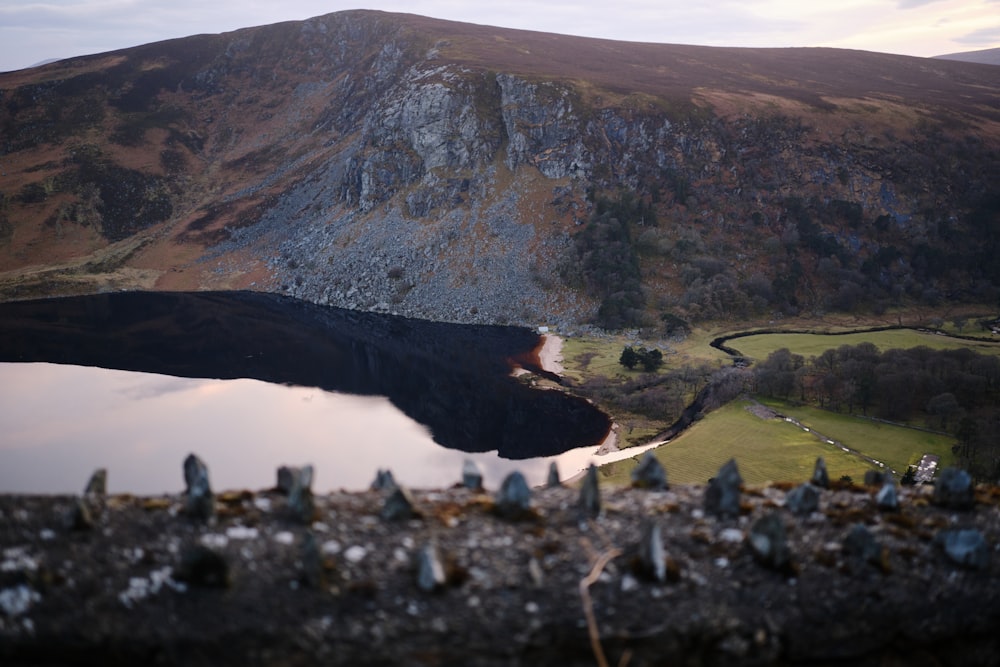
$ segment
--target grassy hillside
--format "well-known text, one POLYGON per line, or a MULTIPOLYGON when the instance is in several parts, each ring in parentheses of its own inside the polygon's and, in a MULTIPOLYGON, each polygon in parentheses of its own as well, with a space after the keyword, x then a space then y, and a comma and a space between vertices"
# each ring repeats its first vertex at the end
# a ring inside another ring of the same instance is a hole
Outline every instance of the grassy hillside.
MULTIPOLYGON (((807 481, 811 475, 817 457, 823 456, 833 480, 845 475, 859 481, 873 465, 782 419, 763 419, 746 410, 751 402, 737 401, 711 413, 673 441, 653 451, 666 469, 669 481, 676 483, 706 483, 729 458, 736 458, 742 476, 747 484, 756 485, 772 481, 807 481)), ((794 408, 780 404, 772 404, 777 410, 798 418, 813 429, 827 436, 901 471, 926 453, 939 454, 944 465, 951 461, 950 438, 807 408, 794 408)), ((637 460, 628 460, 602 467, 603 481, 608 484, 627 485, 637 460)))

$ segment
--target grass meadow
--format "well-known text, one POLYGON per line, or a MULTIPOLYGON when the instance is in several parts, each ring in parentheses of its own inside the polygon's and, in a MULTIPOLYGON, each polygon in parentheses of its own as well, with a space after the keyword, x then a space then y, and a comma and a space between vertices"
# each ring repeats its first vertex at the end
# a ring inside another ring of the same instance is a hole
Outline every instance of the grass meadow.
MULTIPOLYGON (((669 482, 681 484, 705 484, 729 458, 736 458, 743 480, 749 485, 759 485, 771 481, 796 482, 809 480, 817 457, 824 456, 831 479, 846 475, 859 482, 873 466, 867 461, 781 419, 763 419, 746 410, 750 401, 735 401, 707 415, 671 442, 654 450, 657 457, 666 468, 669 482)), ((798 419, 815 431, 903 472, 908 464, 917 462, 925 452, 941 455, 943 466, 952 462, 949 437, 806 408, 791 407, 771 402, 770 406, 778 411, 798 419)), ((637 460, 631 459, 601 467, 605 484, 627 485, 637 460)))
POLYGON ((756 360, 765 360, 771 352, 786 347, 793 353, 807 358, 820 355, 828 349, 835 349, 843 345, 856 345, 863 342, 870 342, 883 351, 890 349, 906 349, 921 346, 937 349, 953 349, 966 348, 983 354, 1000 355, 1000 342, 976 341, 956 338, 907 329, 832 335, 826 334, 788 333, 760 334, 734 339, 727 342, 727 346, 738 350, 744 355, 756 360))

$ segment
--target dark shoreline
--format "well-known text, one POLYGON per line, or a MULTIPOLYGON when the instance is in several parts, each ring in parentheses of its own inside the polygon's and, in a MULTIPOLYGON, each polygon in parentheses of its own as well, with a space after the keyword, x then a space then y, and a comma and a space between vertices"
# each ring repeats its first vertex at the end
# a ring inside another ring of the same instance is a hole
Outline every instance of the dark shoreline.
POLYGON ((574 448, 601 444, 611 427, 610 419, 587 400, 559 391, 540 390, 510 376, 513 363, 551 380, 536 358, 540 335, 523 328, 438 323, 325 307, 276 295, 254 292, 121 292, 93 296, 0 303, 0 361, 42 361, 147 372, 186 377, 253 378, 273 383, 312 387, 352 394, 386 396, 402 412, 430 429, 436 442, 446 447, 469 452, 499 451, 502 458, 521 459, 555 455, 574 448))

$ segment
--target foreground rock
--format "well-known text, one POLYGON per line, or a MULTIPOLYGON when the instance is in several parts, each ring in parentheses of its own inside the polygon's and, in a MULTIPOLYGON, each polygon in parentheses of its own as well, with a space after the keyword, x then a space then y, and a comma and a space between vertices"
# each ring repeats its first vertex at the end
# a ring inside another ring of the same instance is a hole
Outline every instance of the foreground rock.
POLYGON ((422 513, 417 519, 382 521, 385 492, 314 494, 315 520, 308 526, 289 514, 278 491, 217 493, 215 518, 208 524, 184 518, 184 495, 142 498, 111 495, 91 531, 69 531, 63 520, 76 498, 0 496, 0 664, 132 664, 259 665, 330 664, 595 665, 586 616, 591 613, 608 664, 670 664, 732 665, 879 664, 991 664, 1000 651, 1000 564, 1000 490, 979 488, 973 509, 961 514, 934 504, 930 489, 899 487, 899 512, 881 512, 865 487, 833 483, 821 492, 820 510, 803 517, 779 510, 783 487, 744 488, 736 516, 717 517, 704 509, 705 487, 677 487, 654 494, 633 489, 604 489, 599 517, 580 520, 578 488, 558 487, 531 491, 532 520, 514 521, 497 513, 492 496, 466 488, 411 492, 422 513), (746 546, 763 518, 785 524, 781 558, 768 560, 746 546), (607 561, 590 585, 587 610, 579 586, 602 558, 607 561))

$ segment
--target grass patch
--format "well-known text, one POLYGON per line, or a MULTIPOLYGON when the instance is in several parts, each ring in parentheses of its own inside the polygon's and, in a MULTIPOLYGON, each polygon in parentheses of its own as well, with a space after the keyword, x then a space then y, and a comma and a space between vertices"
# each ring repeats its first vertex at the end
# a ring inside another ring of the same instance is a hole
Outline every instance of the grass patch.
POLYGON ((794 407, 775 401, 764 401, 770 406, 786 415, 796 418, 805 425, 875 459, 902 474, 908 465, 915 465, 924 454, 935 454, 941 457, 941 467, 955 463, 951 448, 955 441, 954 437, 879 422, 804 406, 794 407))
MULTIPOLYGON (((764 420, 746 411, 748 401, 735 401, 709 414, 672 442, 656 449, 655 454, 666 469, 671 483, 686 484, 705 484, 729 458, 736 458, 742 476, 748 485, 757 485, 771 481, 804 482, 810 478, 817 456, 824 456, 832 480, 847 475, 858 482, 872 466, 866 461, 818 438, 781 419, 764 420)), ((908 465, 917 463, 924 454, 938 454, 943 467, 954 463, 951 449, 954 439, 950 437, 806 407, 793 407, 770 400, 769 405, 783 414, 794 417, 810 428, 874 459, 881 461, 901 474, 908 465)), ((606 484, 629 485, 631 471, 638 462, 636 458, 600 467, 606 484)))
MULTIPOLYGON (((564 374, 573 384, 574 391, 594 402, 620 425, 619 444, 624 447, 648 443, 680 417, 682 411, 719 365, 728 364, 729 360, 700 359, 693 361, 691 356, 675 351, 674 344, 665 345, 660 342, 638 342, 633 338, 619 335, 603 337, 574 337, 565 339, 562 347, 564 374), (650 345, 662 350, 664 363, 657 372, 649 373, 638 367, 630 371, 618 362, 626 346, 646 347, 650 345)), ((702 349, 711 349, 706 343, 702 349)))
MULTIPOLYGON (((855 456, 845 453, 838 447, 827 444, 781 419, 764 420, 746 411, 748 401, 735 401, 707 415, 671 443, 653 450, 666 469, 669 482, 680 484, 705 484, 729 458, 736 458, 742 476, 748 485, 757 485, 772 481, 805 481, 810 479, 817 456, 825 457, 830 477, 836 479, 846 474, 859 481, 871 466, 855 456)), ((613 485, 629 485, 631 471, 638 461, 632 459, 601 467, 604 482, 613 485)))
POLYGON ((786 333, 762 334, 738 338, 727 342, 727 346, 739 350, 743 355, 759 360, 766 359, 770 353, 778 349, 787 348, 793 353, 807 357, 818 356, 828 349, 836 349, 843 345, 856 345, 865 341, 876 345, 881 352, 890 349, 906 349, 922 346, 940 350, 966 348, 982 354, 1000 355, 1000 342, 972 341, 907 329, 892 330, 831 335, 827 334, 786 333))

